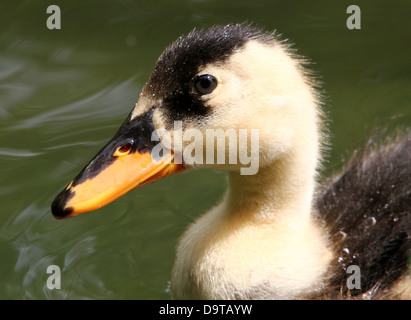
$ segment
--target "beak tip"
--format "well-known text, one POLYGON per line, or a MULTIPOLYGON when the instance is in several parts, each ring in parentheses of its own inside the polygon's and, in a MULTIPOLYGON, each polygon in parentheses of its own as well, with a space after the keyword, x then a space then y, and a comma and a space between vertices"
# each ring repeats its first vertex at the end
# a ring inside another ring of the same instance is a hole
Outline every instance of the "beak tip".
POLYGON ((64 190, 56 197, 51 206, 51 211, 55 219, 62 219, 71 217, 74 210, 72 207, 66 207, 66 204, 68 200, 72 195, 72 193, 68 190, 64 190))

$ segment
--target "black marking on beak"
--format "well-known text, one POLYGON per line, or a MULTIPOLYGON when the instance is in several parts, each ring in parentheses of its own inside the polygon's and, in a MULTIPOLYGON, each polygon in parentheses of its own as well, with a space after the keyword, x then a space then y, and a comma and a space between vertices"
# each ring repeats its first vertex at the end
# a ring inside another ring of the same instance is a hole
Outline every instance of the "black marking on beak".
POLYGON ((65 204, 74 196, 75 192, 73 192, 69 189, 66 188, 56 197, 51 206, 51 210, 54 217, 58 219, 62 219, 66 217, 72 213, 73 209, 72 207, 65 208, 65 204))
POLYGON ((159 143, 158 141, 152 141, 152 135, 155 129, 152 119, 154 109, 152 109, 136 119, 131 120, 131 113, 127 118, 114 136, 87 165, 73 180, 65 189, 60 192, 52 203, 51 207, 52 215, 58 219, 65 218, 73 212, 73 208, 66 206, 70 199, 74 197, 75 191, 71 188, 82 183, 87 180, 95 177, 119 158, 113 155, 118 148, 130 144, 131 146, 129 153, 133 153, 137 152, 143 154, 151 151, 155 145, 159 143))
POLYGON ((150 109, 148 112, 137 118, 131 120, 131 113, 123 123, 117 132, 107 145, 103 147, 89 163, 76 177, 73 181, 73 186, 74 186, 96 176, 109 165, 113 163, 116 159, 113 155, 118 148, 127 144, 131 144, 131 148, 130 153, 134 153, 137 151, 140 153, 146 153, 151 151, 158 141, 152 141, 151 137, 153 132, 155 129, 152 119, 154 109, 150 109))

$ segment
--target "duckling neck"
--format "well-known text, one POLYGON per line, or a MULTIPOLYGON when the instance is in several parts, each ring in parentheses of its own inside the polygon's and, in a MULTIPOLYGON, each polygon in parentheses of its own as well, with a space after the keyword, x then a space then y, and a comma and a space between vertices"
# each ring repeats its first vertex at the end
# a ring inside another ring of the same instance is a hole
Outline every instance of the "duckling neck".
POLYGON ((228 180, 229 188, 223 201, 217 206, 198 219, 184 234, 177 249, 177 254, 173 272, 171 289, 175 298, 204 299, 241 299, 254 298, 258 299, 275 298, 283 299, 300 298, 305 294, 321 289, 325 273, 332 257, 323 233, 312 220, 311 211, 315 172, 315 161, 310 162, 302 157, 284 157, 263 168, 254 176, 242 176, 238 173, 230 172, 228 180))
POLYGON ((288 219, 291 215, 293 219, 298 218, 304 218, 305 220, 310 216, 311 210, 311 205, 315 184, 315 164, 310 164, 307 159, 300 161, 295 157, 289 156, 275 161, 268 166, 259 169, 258 173, 254 175, 241 175, 237 172, 230 172, 228 176, 228 189, 225 201, 228 209, 227 214, 234 215, 245 215, 247 219, 265 222, 277 222, 285 218, 288 219))

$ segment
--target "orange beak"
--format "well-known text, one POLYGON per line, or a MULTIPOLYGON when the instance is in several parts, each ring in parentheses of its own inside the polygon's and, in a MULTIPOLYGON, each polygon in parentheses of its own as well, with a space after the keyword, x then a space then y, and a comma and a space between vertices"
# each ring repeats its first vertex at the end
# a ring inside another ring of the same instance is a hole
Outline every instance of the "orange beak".
POLYGON ((108 143, 69 185, 56 197, 51 207, 54 217, 58 219, 71 217, 84 212, 95 210, 108 204, 130 191, 143 185, 183 170, 182 165, 173 163, 173 151, 163 149, 161 157, 153 154, 154 146, 161 143, 152 139, 154 128, 152 121, 152 110, 144 115, 131 121, 129 116, 112 140, 108 143))

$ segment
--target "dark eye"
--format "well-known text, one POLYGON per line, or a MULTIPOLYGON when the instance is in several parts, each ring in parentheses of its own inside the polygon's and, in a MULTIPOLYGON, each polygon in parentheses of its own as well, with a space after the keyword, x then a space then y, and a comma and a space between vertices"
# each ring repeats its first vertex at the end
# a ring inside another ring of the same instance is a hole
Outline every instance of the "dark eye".
POLYGON ((197 77, 194 81, 194 88, 197 93, 201 95, 209 94, 214 91, 217 85, 217 80, 211 75, 205 74, 207 75, 201 75, 197 77))

